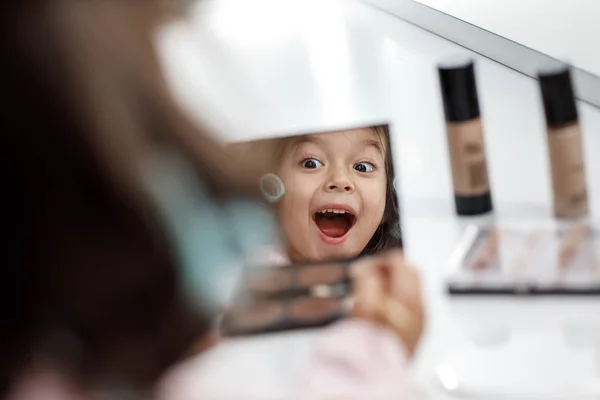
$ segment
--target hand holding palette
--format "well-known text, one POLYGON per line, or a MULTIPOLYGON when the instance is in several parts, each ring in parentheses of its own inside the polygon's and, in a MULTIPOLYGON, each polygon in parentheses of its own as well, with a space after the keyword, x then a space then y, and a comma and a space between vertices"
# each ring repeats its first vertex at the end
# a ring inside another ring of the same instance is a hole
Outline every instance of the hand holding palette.
POLYGON ((551 224, 517 223, 488 226, 473 226, 469 227, 451 262, 451 269, 447 279, 447 287, 450 293, 455 294, 590 294, 600 295, 600 232, 589 224, 575 224, 563 225, 551 224))
POLYGON ((351 310, 351 283, 349 275, 349 264, 345 262, 327 262, 304 265, 294 265, 277 268, 256 268, 250 271, 244 276, 241 290, 235 305, 222 319, 221 332, 226 336, 246 335, 324 326, 345 317, 351 310))
POLYGON ((259 269, 249 272, 246 279, 246 287, 252 297, 269 299, 274 298, 301 296, 330 297, 339 297, 349 293, 350 279, 348 271, 348 264, 344 262, 326 262, 310 264, 296 265, 280 268, 259 269))

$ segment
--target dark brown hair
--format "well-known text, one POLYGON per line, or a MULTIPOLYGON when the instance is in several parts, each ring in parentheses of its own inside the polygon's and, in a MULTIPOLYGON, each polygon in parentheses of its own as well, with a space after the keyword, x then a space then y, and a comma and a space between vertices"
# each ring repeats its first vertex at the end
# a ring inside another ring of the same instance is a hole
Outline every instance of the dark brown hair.
POLYGON ((383 251, 403 246, 398 200, 398 195, 394 184, 396 176, 393 164, 393 158, 391 148, 390 134, 388 124, 374 127, 378 134, 385 138, 386 159, 385 163, 387 180, 386 189, 386 200, 383 218, 381 223, 371 239, 365 248, 360 255, 371 255, 383 251))
POLYGON ((123 380, 139 386, 149 385, 208 330, 209 320, 188 305, 181 291, 177 267, 161 221, 136 176, 136 166, 147 150, 158 142, 177 148, 193 162, 197 171, 214 195, 255 195, 258 173, 251 164, 235 158, 216 141, 188 120, 171 99, 154 51, 151 33, 165 14, 162 1, 133 2, 126 0, 83 1, 69 0, 41 1, 8 0, 0 13, 1 96, 0 179, 3 189, 0 212, 6 236, 1 253, 3 277, 0 281, 0 316, 0 396, 4 396, 16 374, 36 357, 45 357, 64 366, 84 382, 123 380))

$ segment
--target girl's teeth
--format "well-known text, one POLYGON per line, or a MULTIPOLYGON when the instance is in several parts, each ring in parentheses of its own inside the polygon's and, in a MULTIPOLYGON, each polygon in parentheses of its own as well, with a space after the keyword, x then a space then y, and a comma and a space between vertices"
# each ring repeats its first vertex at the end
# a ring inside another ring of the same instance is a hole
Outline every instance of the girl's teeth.
POLYGON ((348 212, 344 210, 340 210, 329 209, 325 210, 322 210, 318 212, 321 213, 329 213, 344 214, 348 212))

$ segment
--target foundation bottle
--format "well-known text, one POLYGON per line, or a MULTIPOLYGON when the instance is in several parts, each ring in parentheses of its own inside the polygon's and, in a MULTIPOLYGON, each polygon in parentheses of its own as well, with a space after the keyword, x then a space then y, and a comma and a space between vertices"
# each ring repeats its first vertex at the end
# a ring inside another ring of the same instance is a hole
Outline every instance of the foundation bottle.
POLYGON ((588 196, 581 134, 576 105, 570 74, 570 69, 568 65, 560 64, 550 66, 539 71, 539 78, 546 119, 548 148, 552 184, 554 213, 557 218, 571 219, 588 216, 588 196))
POLYGON ((455 59, 439 63, 438 67, 446 124, 447 137, 452 174, 456 210, 457 214, 463 216, 485 214, 493 209, 489 180, 484 139, 480 114, 474 69, 474 62, 470 59, 455 59))

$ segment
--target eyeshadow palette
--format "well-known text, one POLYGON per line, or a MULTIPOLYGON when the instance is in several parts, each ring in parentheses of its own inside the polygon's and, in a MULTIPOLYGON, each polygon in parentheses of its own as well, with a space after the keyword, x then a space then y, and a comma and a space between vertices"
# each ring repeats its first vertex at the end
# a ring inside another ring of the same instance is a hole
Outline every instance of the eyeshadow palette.
POLYGON ((350 309, 350 298, 321 298, 305 296, 282 301, 272 300, 259 300, 243 306, 235 307, 223 317, 221 324, 221 333, 225 336, 234 336, 260 334, 299 329, 314 328, 328 325, 346 316, 350 309))
POLYGON ((558 224, 515 223, 497 225, 469 226, 450 263, 450 269, 446 281, 448 291, 452 294, 579 294, 600 295, 600 232, 591 225, 582 223, 563 225, 558 224))
POLYGON ((333 261, 328 262, 292 265, 276 268, 252 268, 245 274, 242 285, 247 295, 253 298, 263 298, 268 299, 300 296, 329 297, 340 297, 349 293, 350 287, 350 279, 347 261, 333 261))
POLYGON ((316 327, 327 325, 345 316, 349 310, 350 304, 351 284, 348 261, 329 261, 271 268, 250 268, 241 279, 240 292, 234 305, 221 319, 221 333, 226 336, 246 335, 316 327))

